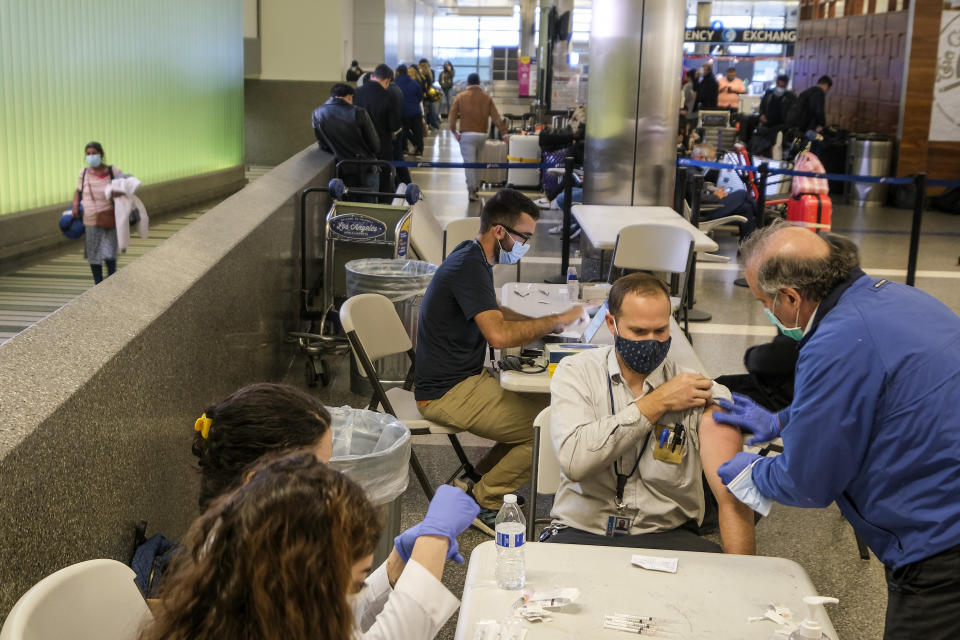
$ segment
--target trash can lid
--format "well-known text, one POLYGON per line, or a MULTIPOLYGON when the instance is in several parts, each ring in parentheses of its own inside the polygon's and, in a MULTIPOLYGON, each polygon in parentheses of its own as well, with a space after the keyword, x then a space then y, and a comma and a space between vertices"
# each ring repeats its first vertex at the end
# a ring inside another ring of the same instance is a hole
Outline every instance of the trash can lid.
POLYGON ((888 136, 874 133, 867 133, 863 134, 854 134, 850 137, 859 141, 892 142, 892 138, 888 136))
POLYGON ((367 258, 352 260, 346 263, 345 267, 346 271, 364 275, 390 276, 391 278, 420 277, 427 275, 432 275, 437 271, 437 266, 425 261, 400 259, 367 258))

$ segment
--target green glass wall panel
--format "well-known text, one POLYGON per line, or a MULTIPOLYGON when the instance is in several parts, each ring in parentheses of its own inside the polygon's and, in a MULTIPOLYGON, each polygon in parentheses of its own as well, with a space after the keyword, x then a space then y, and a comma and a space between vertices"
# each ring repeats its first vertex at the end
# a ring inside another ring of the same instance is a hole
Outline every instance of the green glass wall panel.
POLYGON ((241 0, 0 0, 0 215, 71 200, 78 173, 83 167, 84 145, 92 139, 103 143, 107 161, 150 184, 185 177, 243 164, 243 53, 241 0))

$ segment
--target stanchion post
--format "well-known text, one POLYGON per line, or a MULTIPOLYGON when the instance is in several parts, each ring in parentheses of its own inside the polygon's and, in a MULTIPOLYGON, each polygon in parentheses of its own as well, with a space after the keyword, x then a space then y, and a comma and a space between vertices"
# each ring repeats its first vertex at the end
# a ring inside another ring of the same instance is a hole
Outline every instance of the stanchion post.
POLYGON ((683 211, 684 195, 686 191, 688 180, 688 173, 686 167, 678 167, 676 174, 674 200, 674 208, 677 213, 683 215, 683 211))
POLYGON ((562 252, 561 259, 560 276, 565 283, 569 265, 570 243, 572 216, 572 194, 574 171, 574 159, 571 155, 564 158, 564 205, 562 211, 562 252))
POLYGON ((760 219, 757 222, 758 226, 764 226, 766 221, 766 214, 765 210, 766 202, 766 190, 769 174, 769 164, 765 162, 760 164, 759 171, 758 191, 757 204, 757 211, 760 219))
POLYGON ((914 209, 913 213, 907 270, 906 279, 906 284, 914 287, 916 274, 920 232, 922 220, 923 205, 925 200, 926 180, 926 173, 919 173, 914 177, 915 195, 914 209))
MULTIPOLYGON (((691 213, 689 222, 694 228, 699 228, 701 202, 701 198, 704 182, 704 175, 697 173, 693 178, 692 182, 687 181, 687 185, 691 185, 690 202, 691 213)), ((688 312, 694 305, 696 265, 696 260, 694 259, 691 265, 689 275, 685 286, 687 290, 686 303, 688 312)), ((706 320, 710 319, 708 314, 706 320)))

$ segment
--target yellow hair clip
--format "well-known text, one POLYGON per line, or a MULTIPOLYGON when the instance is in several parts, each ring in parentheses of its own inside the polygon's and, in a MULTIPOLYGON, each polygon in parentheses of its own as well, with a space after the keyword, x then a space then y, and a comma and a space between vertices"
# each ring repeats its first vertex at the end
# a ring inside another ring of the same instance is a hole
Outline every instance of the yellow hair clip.
POLYGON ((203 439, 208 439, 210 430, 212 423, 212 419, 206 417, 205 413, 195 421, 194 430, 200 433, 203 439))

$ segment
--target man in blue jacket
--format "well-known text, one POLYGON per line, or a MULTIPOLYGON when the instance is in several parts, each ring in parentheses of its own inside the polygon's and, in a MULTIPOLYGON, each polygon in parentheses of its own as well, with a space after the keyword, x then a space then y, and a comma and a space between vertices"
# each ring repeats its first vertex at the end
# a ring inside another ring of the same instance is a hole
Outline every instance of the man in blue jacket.
POLYGON ((402 92, 403 96, 403 104, 402 119, 405 142, 411 142, 414 146, 415 150, 413 155, 418 156, 422 155, 424 148, 424 134, 423 115, 421 105, 423 98, 423 90, 421 85, 408 74, 408 68, 402 64, 397 67, 396 72, 395 82, 402 92))
POLYGON ((797 507, 825 507, 833 501, 885 566, 889 591, 884 640, 907 638, 943 639, 960 637, 960 423, 956 406, 960 393, 960 318, 942 303, 916 288, 869 277, 860 270, 856 245, 836 235, 828 241, 805 229, 778 224, 757 231, 742 247, 750 289, 783 334, 800 341, 793 404, 776 414, 738 396, 713 418, 755 433, 753 443, 783 437, 784 454, 768 459, 743 451, 719 468, 719 475, 737 497, 761 512, 769 509, 770 500, 797 507))

